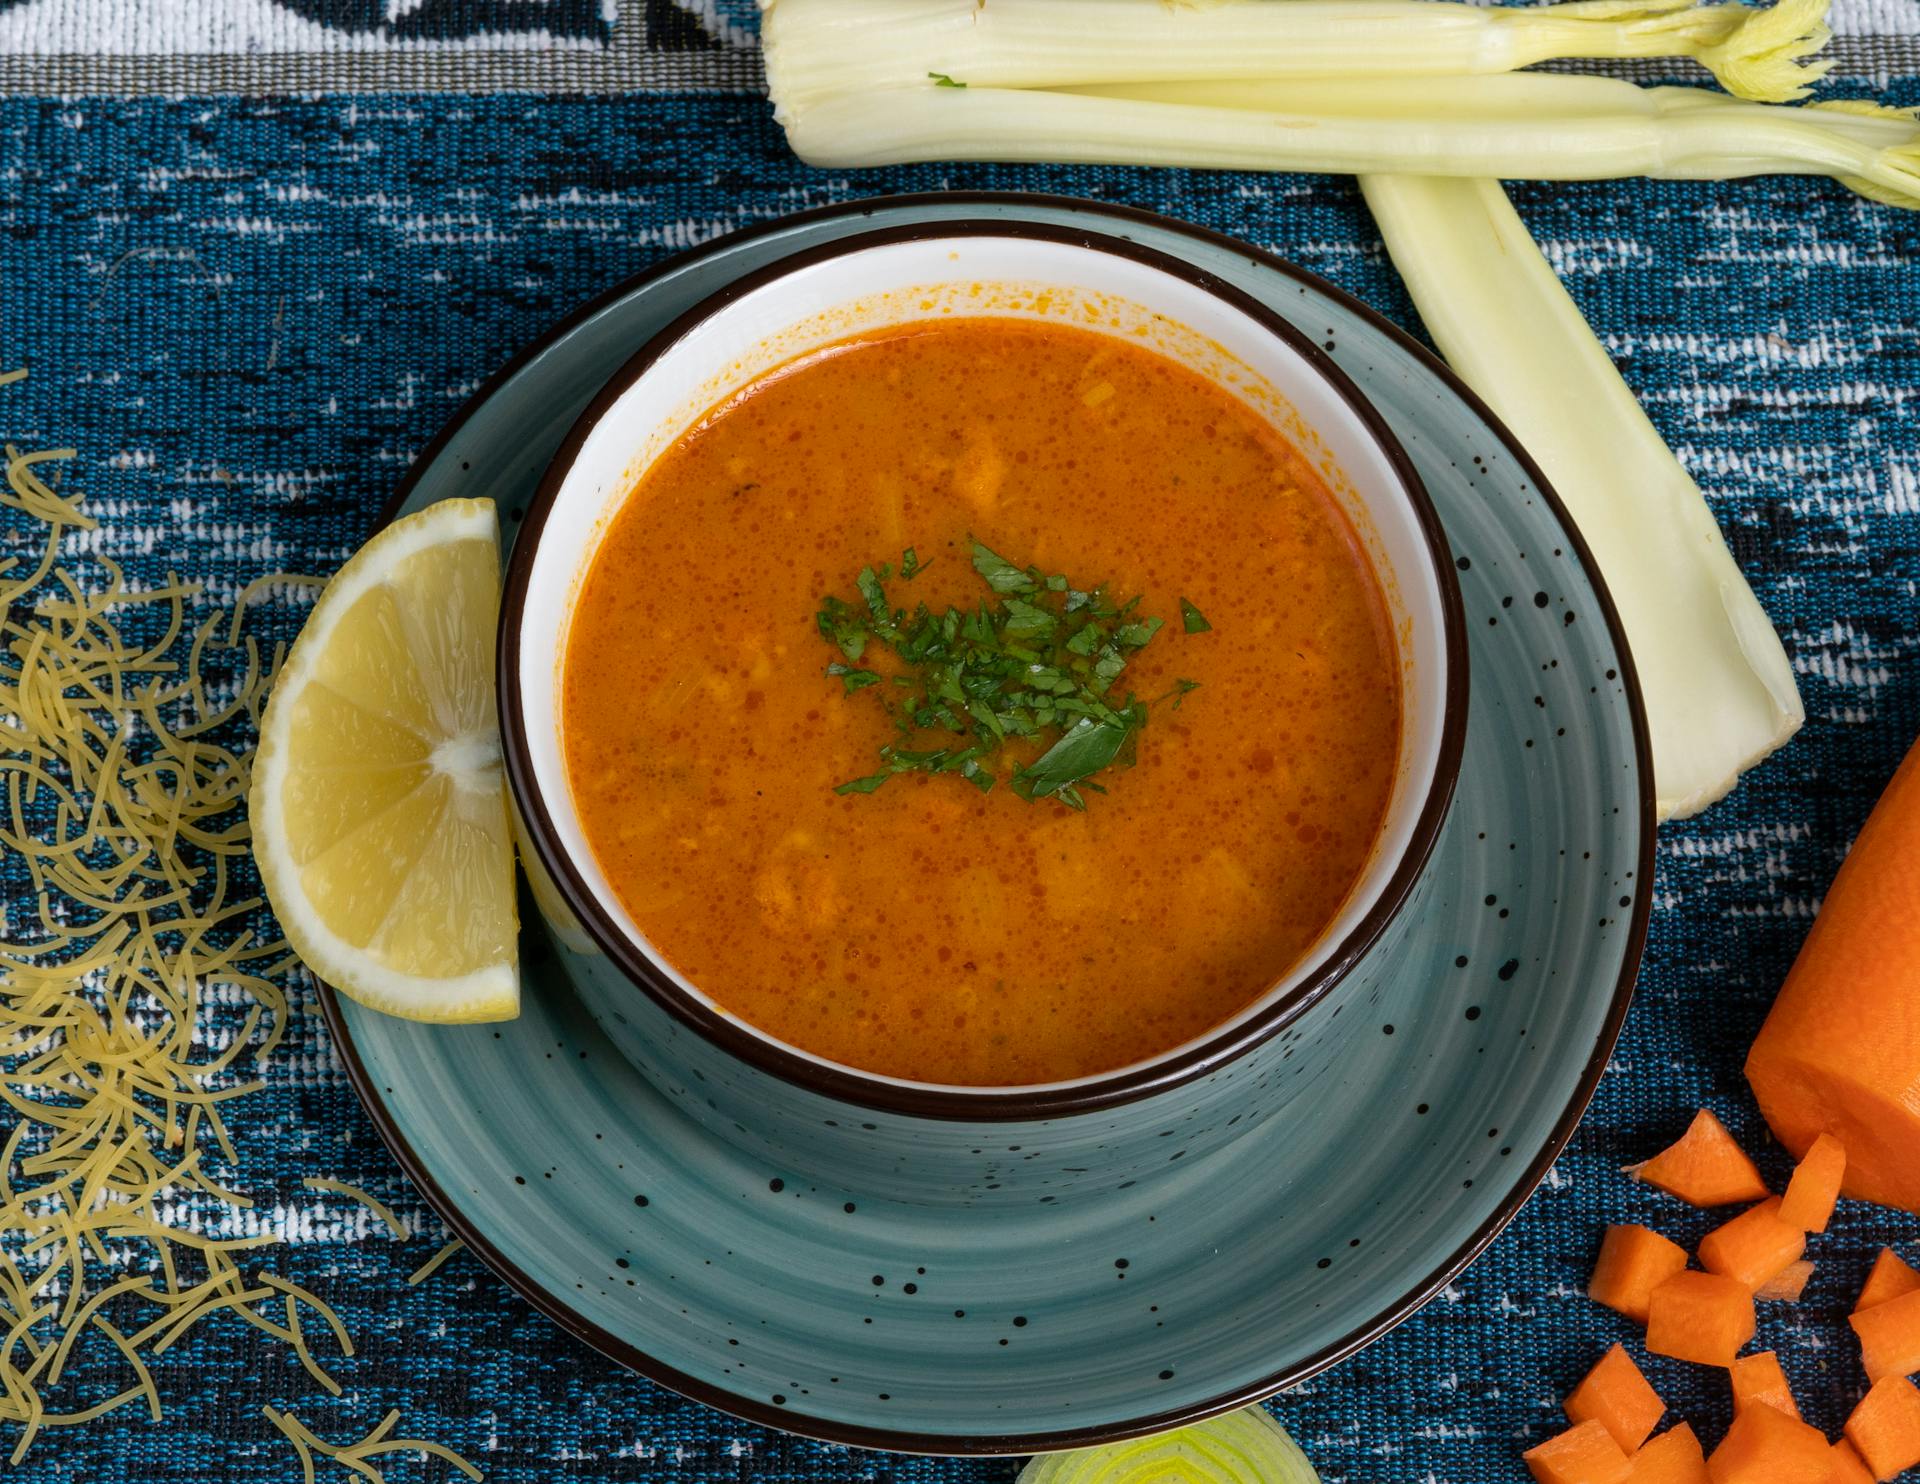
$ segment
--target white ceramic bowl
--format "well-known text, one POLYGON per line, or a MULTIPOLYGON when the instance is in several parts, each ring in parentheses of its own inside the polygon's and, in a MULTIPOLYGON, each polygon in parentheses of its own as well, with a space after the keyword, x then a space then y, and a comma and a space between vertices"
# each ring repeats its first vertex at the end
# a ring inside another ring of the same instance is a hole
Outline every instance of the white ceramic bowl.
POLYGON ((500 686, 509 771, 543 908, 571 935, 577 927, 684 1026, 745 1061, 810 1090, 863 1107, 950 1119, 1039 1117, 1115 1104, 1187 1080, 1256 1046, 1322 997, 1378 938, 1409 893, 1449 802, 1464 726, 1465 650, 1457 590, 1441 529, 1409 461, 1380 418, 1321 350, 1256 301, 1191 266, 1117 238, 1008 224, 948 225, 869 234, 788 259, 735 283, 662 332, 619 373, 578 421, 553 463, 514 548, 503 615, 500 686), (573 604, 607 524, 651 464, 716 403, 779 366, 832 342, 901 323, 983 315, 1057 321, 1142 343, 1210 377, 1270 420, 1319 467, 1365 545, 1391 610, 1404 686, 1401 748, 1391 801, 1370 863, 1315 945, 1271 990, 1226 1023, 1145 1062, 1069 1082, 1019 1087, 960 1087, 908 1082, 829 1062, 737 1020, 663 960, 622 906, 596 863, 568 783, 560 730, 559 682, 573 604))

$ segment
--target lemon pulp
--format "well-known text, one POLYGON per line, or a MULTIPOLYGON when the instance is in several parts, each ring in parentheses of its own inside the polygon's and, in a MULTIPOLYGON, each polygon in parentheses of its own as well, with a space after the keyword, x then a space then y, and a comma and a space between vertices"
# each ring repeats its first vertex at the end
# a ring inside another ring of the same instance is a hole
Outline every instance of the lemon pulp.
POLYGON ((311 969, 347 995, 373 1008, 418 1020, 471 1021, 510 1018, 519 1007, 512 834, 501 765, 494 696, 494 649, 500 590, 498 531, 491 500, 447 500, 393 523, 357 552, 324 591, 287 660, 264 718, 251 798, 256 856, 270 900, 291 943, 311 969))

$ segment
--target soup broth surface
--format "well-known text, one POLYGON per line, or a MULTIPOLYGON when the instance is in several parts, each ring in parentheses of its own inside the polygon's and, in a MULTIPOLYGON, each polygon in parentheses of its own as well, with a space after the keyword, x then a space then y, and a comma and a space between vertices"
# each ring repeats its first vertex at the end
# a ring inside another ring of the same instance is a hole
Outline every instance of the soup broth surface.
POLYGON ((1392 788, 1401 725, 1399 663, 1382 594, 1353 531, 1317 472, 1264 418, 1222 388, 1158 353, 1106 334, 1040 322, 985 318, 943 321, 832 346, 756 382, 715 409, 654 463, 611 519, 578 593, 563 663, 561 729, 570 784, 595 857, 633 921, 666 960, 731 1014, 822 1058, 909 1080, 968 1085, 1034 1084, 1098 1073, 1164 1052, 1229 1018, 1277 983, 1315 942, 1366 864, 1392 788), (1062 574, 1167 621, 1131 660, 1110 694, 1151 702, 1134 764, 1102 770, 1081 811, 1016 795, 1005 775, 1040 749, 1011 744, 996 761, 1002 781, 985 794, 958 776, 904 772, 868 794, 836 794, 836 785, 875 772, 896 730, 891 681, 851 693, 825 667, 844 658, 815 626, 823 595, 857 600, 854 575, 914 550, 922 571, 886 582, 891 605, 974 608, 994 597, 969 559, 976 539, 1016 564, 1062 574), (1211 627, 1187 633, 1183 598, 1211 627))

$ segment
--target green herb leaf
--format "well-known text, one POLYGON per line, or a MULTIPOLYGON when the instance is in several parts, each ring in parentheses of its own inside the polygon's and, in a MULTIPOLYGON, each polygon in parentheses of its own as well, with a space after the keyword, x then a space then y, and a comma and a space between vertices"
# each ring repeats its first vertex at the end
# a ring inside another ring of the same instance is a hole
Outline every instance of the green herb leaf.
POLYGON ((1130 732, 1127 726, 1082 717, 1034 763, 1018 771, 1017 777, 1028 787, 1030 797, 1044 797, 1069 787, 1113 762, 1130 732))
POLYGON ((877 674, 869 670, 857 669, 836 662, 827 666, 827 674, 841 677, 847 693, 852 693, 871 685, 878 684, 882 678, 877 674))
POLYGON ((1019 598, 1009 598, 1003 606, 1007 615, 1005 630, 1009 635, 1023 638, 1050 633, 1055 626, 1057 620, 1052 612, 1019 598))
POLYGON ((1187 598, 1181 597, 1180 602, 1185 632, 1190 634, 1210 631, 1212 626, 1200 611, 1187 598))
MULTIPOLYGON (((999 781, 990 760, 1010 738, 1041 744, 1040 756, 1007 778, 1017 795, 1084 810, 1087 792, 1105 792, 1091 775, 1111 766, 1133 766, 1150 706, 1129 696, 1123 706, 1106 699, 1134 655, 1149 644, 1164 625, 1159 617, 1135 617, 1138 596, 1116 606, 1101 588, 1078 589, 1065 576, 1017 566, 976 541, 971 564, 996 597, 968 610, 894 609, 885 591, 892 565, 863 568, 855 580, 859 603, 828 595, 815 615, 818 629, 844 656, 826 668, 850 693, 877 685, 886 677, 854 663, 873 642, 891 648, 907 673, 891 677, 901 694, 898 704, 881 697, 899 735, 880 749, 882 771, 838 785, 839 794, 872 793, 899 772, 953 773, 987 793, 999 781)), ((909 580, 925 567, 911 546, 902 552, 898 572, 909 580)), ((1197 684, 1182 680, 1166 695, 1178 703, 1197 684)), ((1189 627, 1206 622, 1187 604, 1189 627)))
POLYGON ((892 627, 891 613, 888 608, 882 579, 870 568, 863 568, 856 578, 856 586, 867 603, 874 631, 883 634, 892 627))
POLYGON ((1040 585, 1028 572, 1013 565, 976 540, 972 549, 972 559, 975 569, 996 593, 1030 594, 1039 591, 1040 585))
POLYGON ((955 80, 947 74, 930 71, 926 75, 935 82, 936 86, 944 88, 965 88, 968 84, 955 80))
POLYGON ((815 618, 821 634, 837 645, 848 660, 857 661, 863 654, 868 635, 864 621, 841 599, 830 596, 823 600, 822 606, 815 618))

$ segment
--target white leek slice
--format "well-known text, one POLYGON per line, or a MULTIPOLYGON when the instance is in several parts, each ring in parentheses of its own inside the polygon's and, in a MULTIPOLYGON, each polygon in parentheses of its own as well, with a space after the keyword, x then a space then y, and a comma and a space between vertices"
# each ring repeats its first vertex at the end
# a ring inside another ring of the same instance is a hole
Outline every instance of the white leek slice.
POLYGON ((1173 5, 1160 0, 800 0, 764 0, 763 44, 775 96, 790 105, 820 95, 923 83, 932 74, 977 87, 1050 88, 1117 82, 1343 75, 1461 75, 1506 72, 1553 59, 1689 57, 1705 65, 1732 93, 1765 101, 1798 99, 1831 63, 1804 61, 1827 41, 1827 0, 1784 0, 1768 9, 1680 0, 1580 0, 1560 5, 1495 8, 1446 0, 1227 0, 1173 5))
POLYGON ((1662 819, 1695 813, 1726 794, 1741 774, 1788 740, 1805 719, 1792 668, 1773 626, 1732 557, 1700 490, 1661 439, 1496 181, 1367 176, 1360 182, 1369 206, 1432 338, 1453 368, 1518 438, 1558 493, 1591 551, 1618 610, 1645 700, 1651 732, 1658 811, 1662 819))
POLYGON ((1182 1484, 1320 1484, 1320 1476, 1284 1429, 1260 1408, 1253 1407, 1155 1437, 1034 1458, 1020 1474, 1017 1484, 1182 1484))
POLYGON ((842 168, 947 160, 1039 161, 1535 179, 1592 179, 1639 175, 1673 179, 1721 179, 1772 173, 1827 174, 1876 199, 1920 210, 1920 123, 1903 114, 1860 115, 1821 108, 1753 104, 1699 88, 1640 88, 1621 79, 1542 74, 1433 78, 1351 78, 1102 84, 1069 90, 918 86, 789 97, 774 73, 776 112, 796 153, 814 165, 842 168))

